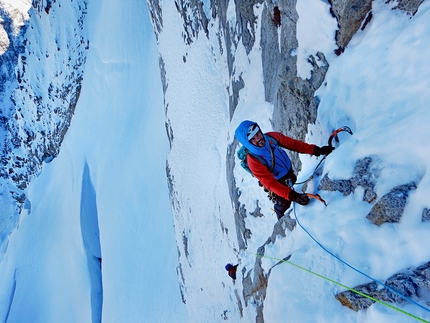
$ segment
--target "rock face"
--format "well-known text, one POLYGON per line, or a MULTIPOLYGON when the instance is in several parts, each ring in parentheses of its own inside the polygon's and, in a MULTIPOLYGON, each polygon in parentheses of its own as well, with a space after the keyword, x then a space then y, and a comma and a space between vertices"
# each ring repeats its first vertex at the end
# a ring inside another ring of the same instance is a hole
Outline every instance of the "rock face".
MULTIPOLYGON (((397 292, 408 298, 413 300, 419 297, 421 292, 428 292, 430 288, 430 261, 416 268, 405 273, 398 273, 387 279, 384 284, 388 287, 379 288, 377 283, 373 282, 354 287, 354 290, 376 299, 386 302, 393 303, 402 303, 407 302, 405 298, 398 295, 397 292)), ((372 305, 375 301, 356 292, 352 291, 345 291, 334 296, 344 305, 355 311, 362 310, 367 308, 372 305)))
POLYGON ((398 9, 406 12, 412 16, 417 12, 419 7, 423 2, 425 0, 398 0, 397 3, 397 4, 394 8, 394 9, 398 9))
POLYGON ((380 225, 384 223, 392 223, 399 222, 406 204, 408 196, 409 191, 413 190, 417 188, 414 182, 408 184, 399 186, 394 188, 388 193, 381 198, 374 206, 366 218, 370 220, 373 224, 380 225))
MULTIPOLYGON (((332 15, 337 19, 338 27, 335 37, 338 48, 336 54, 340 55, 345 49, 354 34, 360 29, 364 29, 366 25, 372 18, 372 4, 373 0, 329 0, 332 15)), ((423 0, 399 0, 393 9, 403 10, 412 16, 416 13, 423 0)), ((392 0, 388 0, 387 3, 392 2, 392 0)))
MULTIPOLYGON (((257 312, 256 321, 258 323, 264 322, 263 310, 264 306, 264 300, 266 296, 266 292, 270 273, 270 270, 267 274, 262 268, 261 263, 261 258, 257 257, 253 270, 249 270, 246 275, 243 279, 243 295, 245 302, 245 306, 248 306, 250 302, 255 304, 257 308, 257 312)), ((258 254, 264 254, 264 248, 260 248, 258 251, 258 254)))
MULTIPOLYGON (((314 94, 322 83, 329 67, 322 53, 310 58, 314 68, 309 79, 304 80, 297 76, 297 58, 293 53, 298 46, 296 32, 298 16, 295 1, 280 1, 276 3, 265 3, 262 14, 261 25, 261 43, 264 85, 266 101, 272 103, 274 107, 273 122, 273 129, 281 131, 293 137, 303 140, 307 132, 307 125, 316 121, 318 101, 314 94)), ((262 2, 236 1, 236 13, 240 22, 237 35, 230 32, 228 22, 221 24, 229 43, 236 47, 235 40, 240 38, 248 53, 254 44, 255 37, 253 28, 245 28, 245 26, 254 26, 253 22, 257 19, 252 10, 253 4, 262 2)), ((249 299, 253 297, 258 309, 257 322, 264 322, 263 312, 265 293, 269 276, 261 267, 261 260, 257 257, 253 268, 245 268, 246 275, 243 280, 244 292, 244 298, 249 299)), ((244 219, 248 215, 245 207, 239 203, 238 199, 241 193, 236 188, 233 174, 235 155, 236 141, 228 149, 228 166, 227 173, 230 193, 235 209, 235 218, 238 242, 241 249, 246 249, 246 241, 252 233, 246 228, 244 219)), ((232 77, 232 95, 230 99, 230 116, 234 114, 240 89, 246 86, 239 74, 239 78, 232 77)), ((285 229, 293 230, 296 222, 287 215, 274 227, 273 241, 278 233, 285 235, 285 229)), ((292 153, 291 157, 296 169, 300 169, 300 162, 297 154, 292 153)), ((228 61, 233 65, 234 57, 230 57, 228 61)), ((264 254, 264 245, 259 250, 264 254)), ((270 237, 266 243, 271 243, 270 237)), ((222 8, 216 12, 222 12, 222 8)))
MULTIPOLYGON (((297 76, 297 56, 293 53, 298 47, 298 42, 296 36, 298 15, 296 9, 296 1, 280 1, 275 4, 269 2, 265 8, 262 15, 261 42, 264 85, 266 101, 272 103, 274 107, 272 122, 274 130, 281 131, 295 138, 303 140, 307 132, 308 123, 315 123, 319 101, 314 94, 321 85, 329 66, 322 53, 318 53, 316 57, 310 56, 309 60, 313 66, 310 79, 303 79, 297 76)), ((301 168, 298 154, 292 153, 291 156, 295 169, 299 170, 301 168)))
POLYGON ((377 194, 374 192, 374 188, 377 177, 377 174, 371 172, 371 167, 372 157, 368 157, 357 161, 354 170, 352 178, 343 180, 331 180, 326 173, 321 181, 318 189, 321 190, 334 191, 338 191, 346 196, 352 193, 360 185, 364 190, 363 200, 369 203, 373 202, 377 198, 377 194))
POLYGON ((7 33, 7 41, 1 45, 6 50, 0 57, 1 70, 0 75, 0 137, 2 141, 0 156, 2 167, 0 171, 2 194, 11 194, 14 201, 9 219, 2 222, 0 230, 1 241, 7 241, 7 237, 18 221, 22 207, 31 205, 26 200, 26 189, 31 180, 41 172, 44 162, 49 162, 58 155, 62 141, 69 127, 80 93, 87 50, 89 45, 84 28, 87 4, 87 0, 80 0, 61 5, 54 1, 39 1, 35 0, 28 13, 28 20, 22 21, 22 25, 18 30, 12 15, 4 14, 4 28, 7 33), (59 21, 56 14, 62 10, 67 10, 70 21, 59 21))
POLYGON ((331 12, 338 22, 338 29, 335 36, 336 42, 339 47, 336 52, 338 55, 342 53, 354 34, 360 29, 367 16, 369 21, 371 18, 371 12, 372 0, 332 0, 334 1, 329 1, 331 5, 331 12))

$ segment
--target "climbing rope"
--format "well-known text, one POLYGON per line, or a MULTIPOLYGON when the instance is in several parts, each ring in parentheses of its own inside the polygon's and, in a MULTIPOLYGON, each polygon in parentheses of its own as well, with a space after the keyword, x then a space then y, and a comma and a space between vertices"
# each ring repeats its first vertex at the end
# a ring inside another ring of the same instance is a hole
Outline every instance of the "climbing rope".
MULTIPOLYGON (((309 232, 301 223, 298 219, 294 202, 293 209, 295 218, 300 227, 304 230, 306 234, 326 252, 347 266, 360 274, 377 283, 381 285, 395 294, 407 301, 421 308, 430 313, 430 310, 416 302, 404 295, 403 295, 392 288, 361 271, 351 265, 330 251, 325 247, 316 239, 312 236, 309 232)), ((336 137, 339 132, 345 131, 352 135, 353 134, 350 128, 346 126, 344 126, 335 130, 330 136, 328 140, 328 145, 332 148, 332 140, 336 137)), ((318 164, 309 178, 303 182, 297 183, 295 185, 307 183, 311 179, 327 156, 324 157, 318 164)), ((318 199, 320 201, 327 207, 327 203, 322 199, 320 195, 316 194, 304 193, 312 198, 318 199)), ((356 291, 346 286, 344 287, 355 292, 356 291)), ((357 292, 361 295, 363 293, 357 292)), ((369 295, 364 297, 370 297, 369 295)), ((419 318, 415 317, 420 320, 419 318)))
POLYGON ((248 252, 260 258, 265 258, 273 260, 280 262, 287 263, 295 267, 311 274, 328 281, 341 287, 373 301, 383 305, 405 315, 425 323, 430 323, 430 322, 410 313, 392 305, 368 295, 353 288, 347 286, 320 274, 319 274, 301 266, 289 261, 291 255, 283 259, 279 259, 274 257, 267 256, 260 254, 256 254, 246 250, 248 252))
MULTIPOLYGON (((290 261, 291 254, 283 259, 279 259, 272 257, 253 253, 247 250, 244 250, 258 257, 271 259, 279 262, 284 262, 326 280, 352 292, 369 299, 417 320, 426 323, 430 323, 430 322, 410 313, 400 309, 392 305, 352 288, 342 284, 336 281, 298 265, 290 261)), ((330 251, 311 235, 307 229, 302 225, 297 216, 294 202, 293 209, 295 218, 300 227, 305 231, 310 238, 326 252, 347 266, 355 271, 389 290, 400 297, 428 312, 430 312, 430 310, 386 285, 354 267, 330 251)), ((332 141, 341 131, 345 131, 352 135, 353 134, 350 128, 346 126, 337 129, 332 133, 328 140, 328 145, 333 148, 332 141)), ((295 185, 303 184, 309 181, 317 171, 327 156, 324 156, 317 165, 309 178, 304 181, 295 183, 295 185)), ((318 200, 327 206, 327 203, 322 199, 320 195, 316 194, 304 193, 308 196, 318 200)))
MULTIPOLYGON (((395 294, 406 300, 411 303, 416 305, 428 312, 430 312, 430 310, 419 304, 406 296, 403 295, 398 292, 397 291, 363 272, 352 266, 342 259, 337 256, 326 248, 316 239, 312 236, 309 232, 300 222, 297 216, 295 205, 293 205, 294 215, 295 219, 299 225, 307 234, 313 240, 325 251, 332 256, 350 268, 362 275, 379 284, 383 286, 395 294)), ((328 145, 333 148, 332 141, 340 132, 345 131, 352 135, 352 132, 350 128, 346 126, 343 126, 333 131, 328 140, 328 145)), ((312 174, 306 181, 294 184, 296 185, 305 183, 310 180, 327 156, 324 157, 318 164, 315 168, 312 174)), ((327 203, 317 194, 306 193, 309 197, 317 199, 321 202, 327 207, 327 203)))
POLYGON ((297 216, 296 210, 295 207, 295 203, 293 206, 293 210, 294 216, 296 220, 299 225, 307 234, 311 239, 315 242, 326 252, 344 264, 358 273, 379 284, 386 288, 400 297, 417 306, 423 309, 428 312, 430 312, 430 310, 427 308, 414 301, 406 296, 403 295, 397 291, 383 283, 365 273, 354 267, 330 251, 320 243, 317 239, 312 236, 306 228, 302 225, 297 216))

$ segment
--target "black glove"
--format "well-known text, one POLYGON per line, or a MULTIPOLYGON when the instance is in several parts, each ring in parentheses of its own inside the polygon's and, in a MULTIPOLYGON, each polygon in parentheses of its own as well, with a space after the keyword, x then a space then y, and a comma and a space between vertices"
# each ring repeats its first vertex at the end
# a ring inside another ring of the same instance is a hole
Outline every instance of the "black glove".
POLYGON ((329 155, 334 149, 334 147, 329 146, 325 146, 321 147, 315 146, 314 149, 313 155, 317 156, 324 155, 329 155))
POLYGON ((308 204, 310 200, 308 196, 305 194, 300 194, 296 192, 293 190, 291 190, 289 194, 289 200, 297 203, 301 205, 306 205, 308 204))

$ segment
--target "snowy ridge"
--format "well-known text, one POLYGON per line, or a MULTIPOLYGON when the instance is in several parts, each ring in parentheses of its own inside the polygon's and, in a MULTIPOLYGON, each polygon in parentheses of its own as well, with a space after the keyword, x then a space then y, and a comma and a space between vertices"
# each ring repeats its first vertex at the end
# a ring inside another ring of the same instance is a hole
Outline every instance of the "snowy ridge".
MULTIPOLYGON (((281 322, 287 317, 292 322, 407 322, 416 320, 378 304, 356 313, 343 306, 334 297, 342 288, 287 264, 277 262, 290 254, 292 262, 350 287, 371 282, 368 278, 352 271, 313 242, 306 233, 297 226, 291 231, 284 226, 279 229, 271 204, 254 179, 236 164, 234 176, 240 203, 244 207, 247 232, 246 250, 240 250, 232 202, 225 192, 229 190, 225 168, 230 162, 225 156, 235 156, 225 148, 238 146, 232 144, 234 130, 242 119, 257 120, 265 132, 271 130, 273 107, 264 100, 261 52, 259 47, 260 21, 265 4, 254 6, 256 44, 249 53, 240 42, 235 50, 233 72, 242 77, 245 85, 239 92, 238 104, 230 121, 228 114, 228 96, 232 96, 224 43, 219 41, 218 20, 209 21, 209 37, 198 36, 192 43, 184 42, 178 25, 182 23, 176 7, 163 2, 163 29, 158 36, 159 50, 166 75, 165 103, 172 142, 168 163, 177 243, 179 252, 181 289, 191 318, 202 318, 209 322, 219 320, 281 322), (257 274, 269 283, 259 294, 247 294, 247 281, 257 282, 257 274), (239 263, 238 279, 234 284, 223 269, 227 262, 239 263), (267 258, 261 259, 261 273, 255 255, 262 245, 267 258)), ((430 261, 428 230, 426 219, 428 183, 428 146, 424 138, 428 138, 427 113, 429 72, 427 63, 430 5, 425 0, 414 16, 392 9, 393 5, 375 1, 372 6, 373 18, 365 29, 356 33, 342 55, 336 56, 332 51, 335 23, 318 26, 325 31, 316 34, 302 28, 299 38, 299 53, 305 55, 321 48, 330 64, 324 83, 316 94, 320 100, 317 121, 310 125, 306 141, 320 145, 326 144, 331 131, 343 125, 350 126, 355 135, 340 134, 336 150, 325 161, 322 172, 306 187, 306 192, 319 192, 328 203, 327 207, 315 200, 307 207, 296 206, 296 214, 305 228, 329 250, 368 275, 383 281, 397 273, 406 272, 430 261), (366 217, 379 200, 394 188, 413 182, 417 188, 409 192, 404 210, 398 223, 372 224, 366 217), (350 194, 345 195, 338 191, 321 190, 320 181, 325 175, 332 180, 347 180, 353 177, 356 162, 370 157, 369 173, 378 199, 370 202, 363 201, 364 188, 357 185, 350 194)), ((303 18, 321 17, 320 21, 331 20, 327 7, 308 0, 308 5, 299 8, 299 26, 310 26, 303 18), (312 14, 300 15, 305 8, 315 8, 312 14)), ((301 156, 302 170, 299 174, 299 181, 308 177, 318 162, 315 157, 301 156)), ((428 311, 406 302, 394 305, 425 320, 430 319, 428 311)), ((427 308, 429 291, 419 286, 413 299, 427 308)), ((299 72, 305 77, 310 65, 302 55, 297 62, 299 72)), ((229 8, 227 18, 234 19, 234 10, 229 8)))
POLYGON ((89 44, 84 25, 84 19, 86 15, 86 0, 61 5, 55 1, 46 3, 34 1, 32 6, 26 1, 16 1, 12 3, 2 1, 5 14, 5 26, 8 36, 9 45, 1 58, 3 68, 1 72, 1 123, 0 136, 2 140, 1 160, 3 165, 0 175, 2 179, 0 185, 5 195, 11 195, 14 200, 7 204, 8 208, 0 233, 2 243, 6 244, 8 236, 19 222, 19 214, 23 208, 29 209, 31 204, 26 198, 26 189, 31 181, 41 172, 43 162, 49 162, 59 154, 60 146, 69 127, 80 94, 83 71, 89 44))
MULTIPOLYGON (((31 6, 31 0, 2 0, 0 3, 0 7, 3 12, 4 17, 2 21, 6 20, 10 20, 12 26, 8 26, 5 28, 10 28, 13 36, 17 36, 20 30, 25 24, 26 21, 30 18, 28 12, 31 6)), ((5 29, 3 23, 0 27, 0 34, 2 35, 0 39, 0 46, 1 50, 0 55, 2 55, 7 49, 10 43, 10 40, 5 29)))

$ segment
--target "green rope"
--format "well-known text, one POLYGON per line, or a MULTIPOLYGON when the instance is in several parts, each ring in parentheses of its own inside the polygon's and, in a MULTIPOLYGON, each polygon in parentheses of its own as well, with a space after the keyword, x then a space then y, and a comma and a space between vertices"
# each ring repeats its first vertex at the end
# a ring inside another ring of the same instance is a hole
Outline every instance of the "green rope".
POLYGON ((412 314, 387 303, 357 290, 353 288, 349 287, 329 278, 317 273, 303 267, 285 259, 280 259, 268 256, 253 253, 248 251, 250 253, 256 256, 261 258, 265 258, 273 260, 280 262, 284 262, 314 275, 330 282, 355 293, 385 306, 417 320, 426 323, 430 323, 430 322, 412 314))

